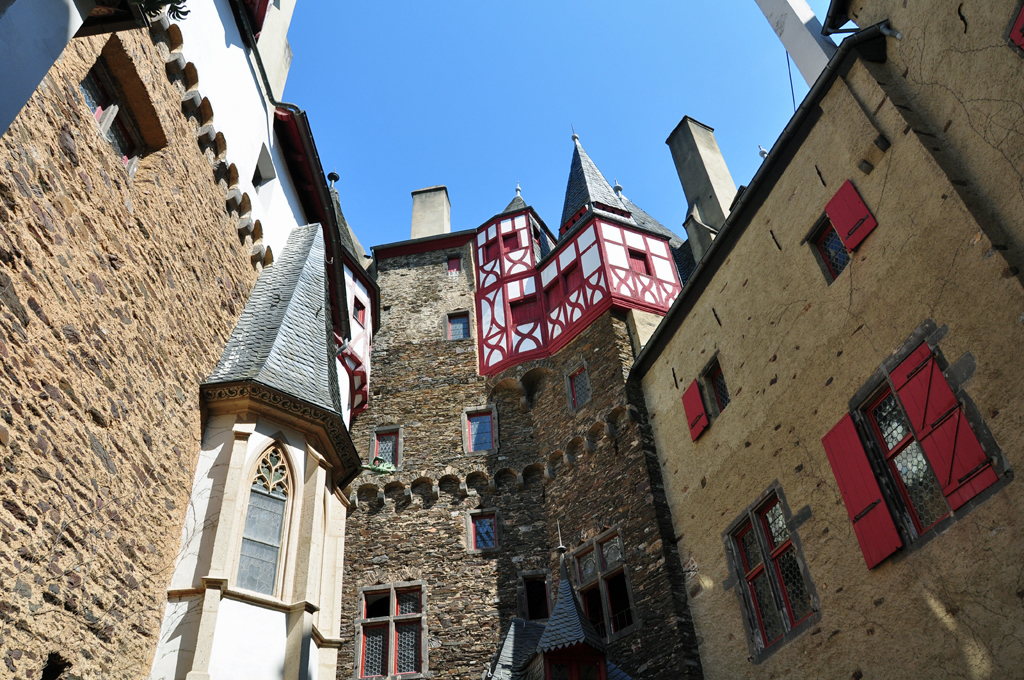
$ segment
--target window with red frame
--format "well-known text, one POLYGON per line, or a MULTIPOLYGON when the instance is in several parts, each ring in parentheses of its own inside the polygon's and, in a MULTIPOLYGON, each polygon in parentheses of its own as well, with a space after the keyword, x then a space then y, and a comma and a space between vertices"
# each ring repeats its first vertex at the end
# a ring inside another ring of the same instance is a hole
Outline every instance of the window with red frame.
POLYGON ((472 516, 472 527, 473 533, 472 544, 472 548, 476 550, 488 550, 497 548, 497 534, 496 515, 492 513, 488 514, 480 514, 472 516))
POLYGON ((85 102, 92 112, 102 134, 121 158, 126 166, 140 148, 129 113, 122 103, 116 99, 113 81, 102 62, 98 61, 80 83, 80 88, 85 102))
POLYGON ((359 622, 362 640, 359 677, 378 677, 423 672, 422 647, 425 625, 422 586, 404 587, 397 585, 363 592, 364 615, 359 622))
POLYGON ((468 313, 458 313, 448 315, 448 340, 460 340, 469 339, 470 335, 469 322, 469 318, 468 313))
POLYGON ((949 514, 949 508, 937 479, 919 443, 915 438, 899 403, 891 391, 886 390, 867 410, 874 434, 879 443, 888 467, 896 481, 901 496, 909 512, 918 536, 949 514))
POLYGON ((469 451, 483 451, 490 450, 493 445, 493 422, 492 415, 490 411, 471 414, 467 417, 467 439, 469 446, 469 451))
POLYGON ((462 262, 461 256, 458 255, 448 256, 447 263, 447 271, 451 274, 457 273, 461 271, 461 260, 462 262))
POLYGON ((588 402, 591 397, 591 387, 587 367, 583 366, 570 375, 569 380, 570 396, 572 408, 574 411, 588 402))
POLYGON ((563 301, 563 293, 562 284, 559 278, 556 277, 552 283, 546 288, 544 292, 547 310, 553 310, 563 301))
POLYGON ((641 251, 629 249, 629 260, 630 268, 633 272, 647 276, 650 276, 650 272, 647 254, 641 251))
POLYGON ((844 270, 850 261, 850 255, 831 222, 826 221, 824 229, 817 241, 818 252, 831 276, 830 282, 835 280, 844 270))
POLYGON ((510 309, 511 315, 514 325, 523 325, 538 322, 541 318, 542 311, 535 294, 523 298, 518 301, 510 303, 510 309))
POLYGON ((730 402, 730 397, 727 385, 719 362, 716 360, 708 370, 705 375, 705 382, 712 397, 719 413, 725 410, 730 402))
POLYGON ((745 587, 745 599, 749 605, 757 649, 765 649, 776 643, 788 632, 810 617, 814 612, 808 588, 805 584, 801 567, 778 497, 773 495, 757 509, 744 518, 738 530, 733 534, 739 559, 738 567, 745 587))
POLYGON ((385 463, 393 465, 398 465, 398 432, 376 433, 375 447, 374 464, 378 464, 385 463))
POLYGON ((579 289, 583 284, 583 279, 582 272, 578 264, 574 262, 563 272, 562 276, 564 280, 565 295, 569 295, 579 289))
POLYGON ((520 240, 518 231, 506 234, 502 237, 504 250, 506 253, 521 248, 520 240))
POLYGON ((358 324, 365 327, 366 307, 359 299, 355 299, 353 305, 353 317, 358 324))
POLYGON ((496 239, 484 245, 484 263, 490 263, 498 258, 499 252, 498 242, 496 239))

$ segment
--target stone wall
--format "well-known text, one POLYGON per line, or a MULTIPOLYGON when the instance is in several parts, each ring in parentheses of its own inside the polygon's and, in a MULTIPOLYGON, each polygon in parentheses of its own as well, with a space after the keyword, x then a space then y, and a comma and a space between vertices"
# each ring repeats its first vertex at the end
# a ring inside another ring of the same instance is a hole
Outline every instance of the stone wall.
POLYGON ((374 375, 370 407, 352 423, 353 439, 369 460, 374 428, 401 425, 404 452, 397 475, 378 477, 365 473, 348 491, 357 503, 348 522, 339 678, 352 677, 357 661, 354 647, 359 587, 418 579, 426 582, 430 671, 437 677, 477 677, 491 661, 510 619, 518 613, 518 578, 523 571, 550 570, 557 584, 558 522, 569 549, 608 527, 619 527, 624 538, 637 615, 644 624, 610 646, 610 659, 645 678, 699 677, 699 666, 686 607, 682 573, 676 556, 650 432, 630 418, 625 377, 634 356, 624 314, 604 314, 554 357, 522 365, 486 380, 479 376, 474 325, 473 341, 443 341, 444 314, 457 309, 473 309, 472 271, 451 279, 446 271, 446 250, 387 259, 379 263, 383 318, 373 349, 374 375), (496 411, 498 450, 467 454, 463 450, 461 414, 465 408, 493 404, 496 411), (467 553, 467 510, 496 508, 501 516, 502 549, 490 554, 467 553), (595 396, 574 413, 569 408, 564 376, 586 361, 595 396))
POLYGON ((181 115, 182 75, 169 80, 162 55, 147 31, 73 40, 0 142, 0 412, 0 456, 4 466, 0 520, 0 673, 12 678, 38 678, 52 653, 71 663, 67 677, 146 678, 165 605, 163 591, 174 563, 199 445, 198 383, 212 369, 256 278, 246 246, 236 235, 237 214, 225 212, 226 181, 214 179, 215 150, 199 148, 195 133, 199 120, 181 115), (134 178, 99 132, 78 86, 109 40, 118 41, 131 60, 166 138, 166 146, 142 158, 134 178))
POLYGON ((997 249, 957 195, 953 180, 945 175, 864 66, 856 61, 821 101, 822 114, 755 212, 744 232, 710 273, 705 289, 643 380, 684 563, 688 566, 692 608, 705 673, 712 678, 1013 677, 1021 666, 1021 572, 1022 554, 1021 488, 1011 473, 973 508, 967 505, 937 531, 910 543, 873 569, 868 570, 821 439, 849 410, 862 407, 869 395, 856 396, 889 358, 931 320, 940 350, 963 382, 965 403, 973 403, 995 441, 986 451, 1002 473, 1021 469, 1024 410, 1020 394, 1024 292, 997 249), (752 663, 736 574, 727 561, 723 531, 774 483, 780 484, 800 536, 807 571, 816 591, 820 620, 757 664, 752 663), (878 223, 834 282, 827 282, 806 239, 839 186, 850 178, 878 223), (690 440, 680 396, 716 352, 733 401, 694 443, 690 440), (893 144, 884 154, 875 150, 870 174, 857 167, 879 132, 893 144))

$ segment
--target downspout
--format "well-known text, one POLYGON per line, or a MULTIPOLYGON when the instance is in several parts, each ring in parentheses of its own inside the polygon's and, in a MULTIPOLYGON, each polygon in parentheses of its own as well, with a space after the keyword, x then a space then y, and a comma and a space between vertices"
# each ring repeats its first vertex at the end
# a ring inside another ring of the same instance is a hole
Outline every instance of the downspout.
MULTIPOLYGON (((325 265, 340 268, 343 261, 342 249, 338 235, 338 228, 327 184, 315 145, 303 143, 312 167, 316 168, 317 193, 330 224, 326 225, 329 255, 325 265)), ((243 37, 252 50, 267 98, 273 106, 284 109, 292 113, 300 124, 299 128, 309 129, 308 119, 303 109, 294 104, 277 100, 272 89, 254 34, 245 9, 238 6, 237 0, 233 0, 230 5, 243 27, 243 37)), ((335 304, 338 310, 337 324, 343 338, 348 339, 351 335, 348 319, 347 297, 344 282, 344 276, 328 276, 332 282, 335 304)))

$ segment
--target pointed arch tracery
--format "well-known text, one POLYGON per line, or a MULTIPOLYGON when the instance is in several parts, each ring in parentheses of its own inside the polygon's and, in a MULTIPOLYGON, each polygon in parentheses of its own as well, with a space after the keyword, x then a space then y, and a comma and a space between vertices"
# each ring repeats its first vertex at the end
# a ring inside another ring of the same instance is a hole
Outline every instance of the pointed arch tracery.
POLYGON ((291 490, 291 478, 284 451, 276 444, 265 452, 257 465, 252 479, 244 525, 237 578, 237 587, 269 595, 274 595, 277 583, 286 525, 288 502, 291 490))

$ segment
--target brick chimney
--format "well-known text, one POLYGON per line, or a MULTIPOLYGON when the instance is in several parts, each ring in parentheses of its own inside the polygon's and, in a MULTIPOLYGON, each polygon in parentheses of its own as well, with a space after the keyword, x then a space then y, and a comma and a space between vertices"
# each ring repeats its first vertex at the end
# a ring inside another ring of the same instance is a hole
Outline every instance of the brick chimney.
POLYGON ((736 192, 736 187, 715 139, 713 129, 686 115, 666 141, 671 151, 674 163, 688 203, 687 217, 684 224, 695 260, 699 261, 723 225, 736 192))
POLYGON ((413 203, 412 214, 411 239, 416 239, 450 233, 450 204, 446 186, 440 185, 417 190, 412 192, 413 203))

